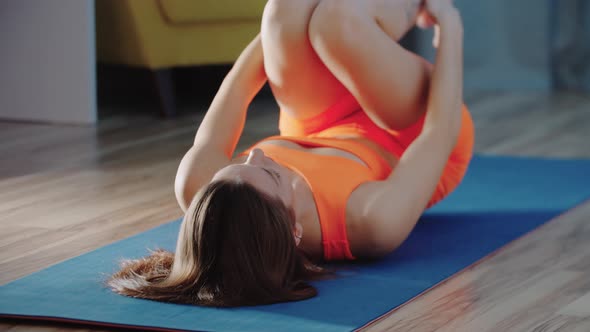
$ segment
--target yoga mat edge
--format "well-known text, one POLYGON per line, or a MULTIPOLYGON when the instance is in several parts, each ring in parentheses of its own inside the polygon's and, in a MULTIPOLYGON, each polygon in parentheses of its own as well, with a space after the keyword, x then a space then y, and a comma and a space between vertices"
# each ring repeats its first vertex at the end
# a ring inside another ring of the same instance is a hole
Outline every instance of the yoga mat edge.
POLYGON ((384 320, 407 305, 419 298, 424 296, 432 290, 450 281, 457 276, 482 264, 501 253, 516 242, 525 238, 532 236, 553 222, 575 212, 577 210, 583 208, 586 204, 590 204, 590 199, 586 199, 568 210, 567 210, 551 219, 550 219, 541 225, 527 232, 502 246, 491 252, 487 255, 460 270, 456 273, 446 278, 426 289, 409 300, 376 318, 368 322, 364 325, 354 330, 357 332, 375 325, 384 320))
POLYGON ((87 320, 78 320, 47 316, 39 316, 17 315, 10 315, 0 314, 0 318, 12 319, 26 322, 30 321, 37 322, 64 323, 69 325, 72 327, 79 324, 85 326, 103 327, 112 328, 120 328, 141 331, 155 331, 178 332, 195 332, 190 330, 163 328, 156 327, 135 325, 116 324, 87 320))

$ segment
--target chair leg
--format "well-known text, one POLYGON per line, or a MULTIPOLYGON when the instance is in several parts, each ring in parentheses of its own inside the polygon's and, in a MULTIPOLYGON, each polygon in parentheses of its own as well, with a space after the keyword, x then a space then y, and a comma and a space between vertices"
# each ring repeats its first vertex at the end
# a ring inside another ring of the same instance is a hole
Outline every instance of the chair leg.
POLYGON ((164 117, 172 117, 176 115, 176 104, 174 90, 174 82, 172 76, 172 69, 160 69, 152 71, 154 84, 157 93, 159 98, 160 106, 160 115, 164 117))

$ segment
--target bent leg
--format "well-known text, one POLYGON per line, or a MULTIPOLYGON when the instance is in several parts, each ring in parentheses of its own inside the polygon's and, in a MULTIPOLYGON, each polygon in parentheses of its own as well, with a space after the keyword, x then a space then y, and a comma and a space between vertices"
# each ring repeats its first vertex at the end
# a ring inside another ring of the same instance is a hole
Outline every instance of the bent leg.
POLYGON ((315 10, 309 25, 309 38, 314 49, 320 58, 333 74, 356 98, 370 118, 381 127, 393 129, 403 129, 416 122, 425 112, 432 65, 420 57, 404 49, 397 41, 415 21, 418 11, 415 0, 370 0, 366 1, 348 0, 322 0, 315 10))
POLYGON ((265 68, 269 84, 282 111, 297 119, 304 119, 314 117, 340 100, 348 91, 329 70, 318 56, 312 47, 308 35, 308 26, 314 11, 321 0, 268 0, 262 17, 261 36, 264 55, 265 68))

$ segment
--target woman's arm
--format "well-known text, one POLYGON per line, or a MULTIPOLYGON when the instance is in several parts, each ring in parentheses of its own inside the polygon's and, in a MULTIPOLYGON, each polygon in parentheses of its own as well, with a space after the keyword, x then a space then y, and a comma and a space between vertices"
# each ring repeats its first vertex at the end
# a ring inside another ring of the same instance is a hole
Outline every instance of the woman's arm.
POLYGON ((213 153, 221 152, 230 160, 242 133, 245 122, 247 110, 250 103, 266 82, 266 75, 264 70, 263 57, 260 35, 258 35, 245 49, 223 81, 198 130, 193 145, 204 148, 213 153))
POLYGON ((209 182, 212 176, 221 168, 227 165, 231 159, 244 127, 248 107, 252 100, 266 82, 266 75, 264 70, 263 55, 260 36, 258 35, 243 51, 232 68, 223 81, 206 114, 196 134, 193 145, 184 156, 178 168, 175 183, 175 193, 179 204, 183 210, 187 208, 195 194, 201 186, 209 182))
MULTIPOLYGON (((367 252, 363 253, 371 256, 384 254, 397 248, 408 236, 426 207, 434 191, 453 148, 455 146, 461 123, 463 73, 462 69, 463 35, 461 20, 458 12, 450 3, 447 7, 435 13, 438 25, 440 42, 431 79, 425 122, 422 132, 408 148, 400 159, 392 174, 384 181, 372 183, 367 187, 366 202, 362 216, 371 225, 365 237, 366 242, 373 244, 373 248, 367 248, 367 252)), ((446 0, 435 0, 441 3, 446 0)))

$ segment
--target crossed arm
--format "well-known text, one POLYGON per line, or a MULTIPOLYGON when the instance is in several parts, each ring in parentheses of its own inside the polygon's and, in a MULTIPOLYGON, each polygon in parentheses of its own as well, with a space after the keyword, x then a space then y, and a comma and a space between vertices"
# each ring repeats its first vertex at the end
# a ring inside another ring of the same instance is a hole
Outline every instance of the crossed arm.
POLYGON ((180 206, 185 212, 200 187, 209 182, 213 175, 220 169, 229 164, 244 127, 249 104, 265 83, 267 79, 264 69, 262 48, 260 36, 257 36, 243 51, 232 68, 223 81, 206 114, 196 134, 193 145, 184 156, 179 166, 175 181, 175 195, 180 206))
POLYGON ((450 154, 455 146, 461 125, 461 121, 463 73, 462 69, 463 29, 458 11, 453 8, 437 18, 439 27, 437 33, 440 41, 431 80, 425 122, 421 133, 406 150, 392 173, 386 180, 369 183, 358 189, 363 191, 358 197, 363 197, 360 207, 360 221, 357 233, 359 237, 358 244, 355 254, 359 256, 381 256, 394 250, 405 241, 426 207, 441 176, 450 154))

